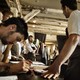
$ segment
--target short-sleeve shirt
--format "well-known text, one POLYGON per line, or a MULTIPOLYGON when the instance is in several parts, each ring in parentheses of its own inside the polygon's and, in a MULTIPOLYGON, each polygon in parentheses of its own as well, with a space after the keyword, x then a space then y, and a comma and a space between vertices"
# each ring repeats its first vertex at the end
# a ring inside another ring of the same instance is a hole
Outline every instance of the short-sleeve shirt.
POLYGON ((69 35, 72 34, 79 34, 80 36, 80 11, 78 10, 76 10, 72 12, 69 18, 68 23, 68 31, 69 35))
MULTIPOLYGON (((0 56, 2 55, 4 54, 2 54, 6 49, 7 45, 3 45, 0 39, 0 56)), ((11 59, 11 51, 10 49, 8 59, 11 59)), ((0 62, 2 60, 1 57, 0 58, 0 62)), ((3 57, 4 56, 2 56, 2 57, 3 57)))
MULTIPOLYGON (((76 10, 72 12, 68 20, 68 32, 69 36, 71 34, 76 34, 80 35, 80 11, 78 10, 76 10)), ((78 43, 79 47, 78 45, 75 50, 70 58, 71 59, 75 59, 73 58, 80 59, 80 42, 78 43)))
POLYGON ((14 43, 11 49, 12 56, 13 55, 19 57, 21 53, 21 48, 22 46, 20 42, 15 42, 17 43, 14 43))

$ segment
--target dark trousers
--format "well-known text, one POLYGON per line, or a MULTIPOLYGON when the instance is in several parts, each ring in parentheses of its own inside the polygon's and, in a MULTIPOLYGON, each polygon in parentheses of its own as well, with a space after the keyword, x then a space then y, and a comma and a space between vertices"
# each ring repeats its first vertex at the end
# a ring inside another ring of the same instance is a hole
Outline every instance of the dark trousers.
POLYGON ((32 52, 27 53, 29 54, 24 54, 24 58, 27 60, 28 59, 34 61, 35 59, 35 58, 32 52))
POLYGON ((65 73, 64 80, 80 80, 80 60, 72 60, 74 61, 70 61, 70 62, 65 73))
POLYGON ((64 80, 80 80, 80 46, 77 46, 77 47, 73 53, 73 54, 70 59, 70 61, 68 65, 64 76, 64 80))

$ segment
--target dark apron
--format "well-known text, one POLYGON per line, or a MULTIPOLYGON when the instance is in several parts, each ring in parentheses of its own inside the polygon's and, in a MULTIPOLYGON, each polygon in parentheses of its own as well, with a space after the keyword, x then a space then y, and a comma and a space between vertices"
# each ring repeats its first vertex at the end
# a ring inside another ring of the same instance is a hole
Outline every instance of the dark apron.
POLYGON ((64 80, 80 80, 80 46, 77 46, 75 50, 70 58, 70 61, 67 67, 67 69, 65 73, 64 80))

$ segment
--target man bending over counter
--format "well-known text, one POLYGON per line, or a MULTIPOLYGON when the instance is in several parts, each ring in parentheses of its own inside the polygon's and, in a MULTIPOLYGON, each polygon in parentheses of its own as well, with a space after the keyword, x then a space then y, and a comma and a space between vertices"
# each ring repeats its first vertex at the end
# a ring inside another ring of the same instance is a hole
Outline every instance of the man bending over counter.
MULTIPOLYGON (((5 45, 9 44, 13 44, 14 42, 21 41, 21 40, 23 37, 23 35, 26 39, 28 37, 27 26, 27 25, 23 19, 19 17, 15 18, 16 17, 11 17, 13 18, 9 18, 8 20, 3 21, 0 25, 0 36, 1 42, 5 45)), ((15 74, 19 72, 26 71, 26 72, 29 71, 30 65, 31 63, 28 61, 24 61, 26 60, 22 61, 21 61, 18 63, 10 64, 12 63, 6 63, 2 62, 4 58, 4 54, 2 54, 1 50, 0 53, 0 73, 3 72, 9 74, 15 74)), ((10 49, 11 45, 10 47, 7 49, 10 49)))

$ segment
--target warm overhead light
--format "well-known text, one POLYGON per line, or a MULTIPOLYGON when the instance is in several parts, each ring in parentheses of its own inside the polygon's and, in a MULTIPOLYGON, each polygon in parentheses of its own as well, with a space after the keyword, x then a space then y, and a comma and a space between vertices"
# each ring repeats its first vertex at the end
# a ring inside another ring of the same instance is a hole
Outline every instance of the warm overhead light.
POLYGON ((46 10, 49 12, 59 13, 63 13, 63 11, 58 9, 53 9, 47 8, 46 10))
POLYGON ((35 2, 39 2, 39 0, 35 0, 35 2))
POLYGON ((31 26, 34 27, 35 27, 35 25, 31 26))
POLYGON ((36 23, 36 20, 33 20, 33 23, 36 23))

